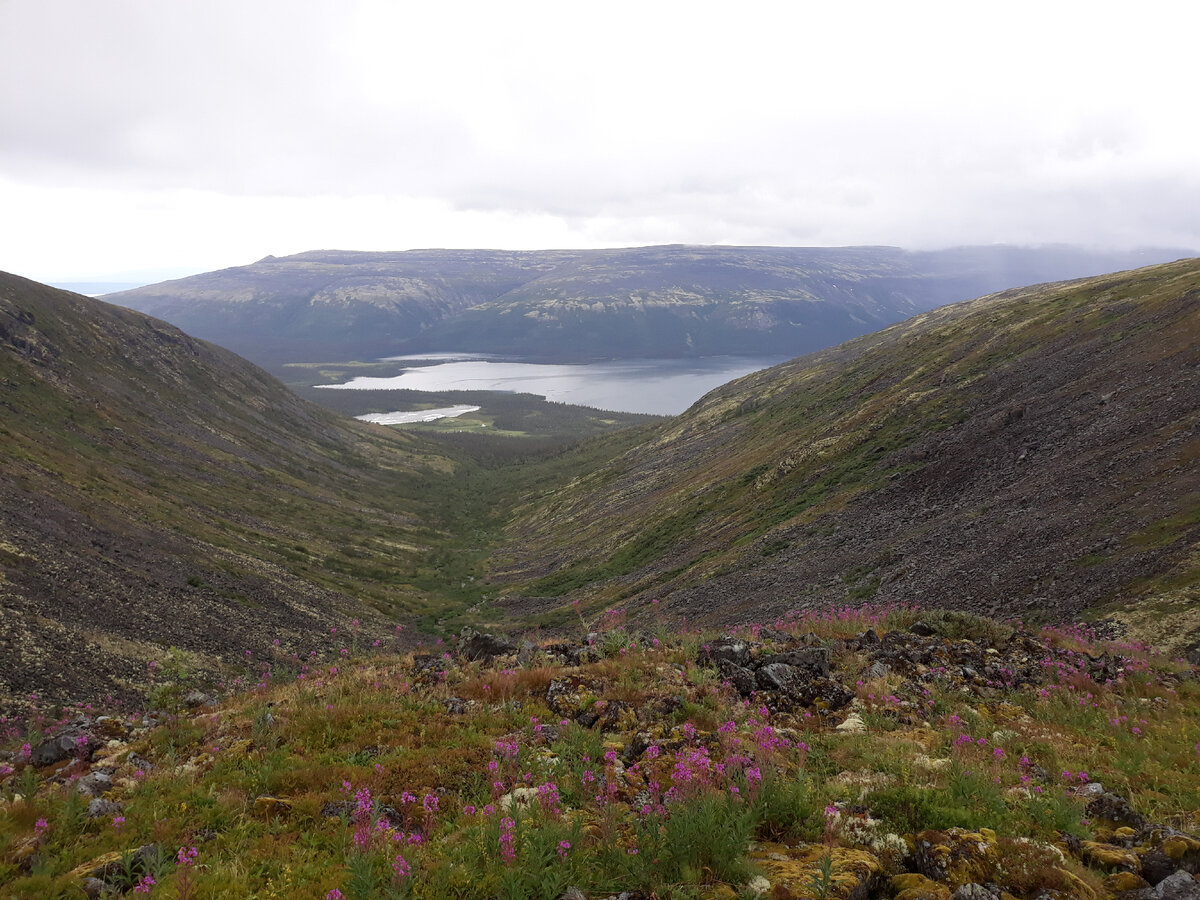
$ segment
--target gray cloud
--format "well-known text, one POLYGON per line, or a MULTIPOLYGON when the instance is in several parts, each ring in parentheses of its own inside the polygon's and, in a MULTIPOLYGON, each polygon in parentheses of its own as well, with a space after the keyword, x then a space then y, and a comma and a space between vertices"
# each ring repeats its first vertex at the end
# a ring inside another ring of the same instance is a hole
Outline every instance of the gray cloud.
POLYGON ((243 261, 263 254, 325 246, 465 246, 625 245, 649 241, 943 245, 968 241, 1199 244, 1200 126, 1189 114, 1191 38, 1200 13, 1172 5, 1170 22, 1155 4, 1110 17, 1092 4, 841 4, 824 8, 798 3, 704 4, 398 4, 380 0, 180 4, 127 0, 107 4, 62 0, 54 3, 0 3, 0 203, 25 205, 24 226, 0 225, 8 266, 45 266, 50 255, 93 252, 63 244, 73 229, 37 232, 48 203, 110 218, 122 236, 108 248, 126 269, 159 263, 133 256, 132 247, 159 247, 150 228, 176 227, 200 259, 243 261))

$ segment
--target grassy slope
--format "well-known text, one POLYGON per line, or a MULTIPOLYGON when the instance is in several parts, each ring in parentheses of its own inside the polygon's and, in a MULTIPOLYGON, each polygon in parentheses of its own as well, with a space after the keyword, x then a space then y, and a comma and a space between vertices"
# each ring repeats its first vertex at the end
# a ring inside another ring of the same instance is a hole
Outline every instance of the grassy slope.
POLYGON ((593 898, 640 889, 664 900, 750 898, 750 879, 766 876, 776 898, 873 896, 941 897, 966 882, 990 883, 1021 900, 1047 895, 1097 900, 1175 869, 1200 862, 1200 840, 1175 833, 1200 829, 1195 798, 1200 782, 1200 706, 1194 669, 1143 649, 1059 631, 1024 636, 986 620, 891 609, 804 616, 744 636, 762 654, 803 640, 830 648, 833 674, 855 694, 850 708, 778 707, 770 694, 744 704, 696 655, 709 636, 660 627, 654 637, 611 627, 598 644, 604 658, 571 668, 538 654, 528 665, 466 663, 449 655, 422 675, 409 655, 322 657, 297 675, 296 662, 269 647, 254 667, 260 685, 213 708, 164 717, 155 728, 125 715, 103 725, 110 740, 88 763, 72 760, 39 769, 22 762, 21 741, 39 742, 43 721, 28 736, 1 736, 0 881, 7 898, 77 897, 82 875, 126 854, 128 876, 115 863, 106 880, 127 887, 152 871, 157 895, 201 898, 560 898, 571 885, 593 898), (1085 788, 1100 783, 1150 823, 1141 830, 1089 806, 1085 788), (109 811, 92 818, 72 779, 90 771, 110 772, 109 811), (871 668, 881 648, 914 642, 926 650, 871 668), (527 806, 503 808, 500 797, 520 785, 541 789, 527 806), (984 674, 980 660, 1024 660, 1021 673, 984 674), (161 860, 135 865, 132 852, 153 843, 163 851, 161 860), (555 678, 585 686, 548 705, 555 678), (919 641, 906 631, 918 618, 939 633, 919 641), (587 708, 610 710, 595 727, 575 720, 587 708), (500 836, 510 817, 513 859, 504 861, 500 836), (194 866, 176 865, 176 849, 195 847, 194 866), (885 639, 881 646, 854 639, 866 627, 885 639), (865 731, 838 730, 853 711, 865 731))
POLYGON ((971 607, 999 613, 1060 619, 1105 602, 1164 595, 1190 609, 1196 599, 1195 547, 1198 530, 1197 362, 1200 351, 1200 263, 1184 261, 1111 276, 1008 292, 924 314, 879 333, 739 380, 713 392, 625 456, 522 511, 510 528, 511 546, 493 561, 494 576, 515 596, 551 598, 512 603, 523 613, 547 612, 547 621, 562 620, 564 595, 603 605, 669 595, 678 615, 736 622, 807 599, 815 603, 872 597, 971 607))

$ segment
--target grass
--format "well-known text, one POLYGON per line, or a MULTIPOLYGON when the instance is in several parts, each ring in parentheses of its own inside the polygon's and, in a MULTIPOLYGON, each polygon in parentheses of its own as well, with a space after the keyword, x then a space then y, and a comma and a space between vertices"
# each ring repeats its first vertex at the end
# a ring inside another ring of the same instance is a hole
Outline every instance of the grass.
MULTIPOLYGON (((295 663, 293 679, 246 675, 260 687, 228 697, 218 709, 169 714, 149 729, 130 718, 115 728, 119 738, 90 762, 62 763, 63 788, 21 760, 23 739, 8 722, 12 771, 0 777, 0 878, 7 898, 68 897, 76 890, 69 870, 101 856, 158 843, 166 857, 129 875, 154 873, 161 896, 323 898, 336 889, 346 897, 559 897, 572 885, 594 896, 638 888, 665 897, 717 897, 722 884, 740 890, 758 875, 826 880, 833 896, 847 883, 851 854, 866 852, 897 871, 906 865, 888 835, 995 833, 978 865, 1016 897, 1032 897, 1038 879, 1100 878, 1076 860, 1046 868, 1047 849, 1064 835, 1103 840, 1105 823, 1088 822, 1081 786, 1098 780, 1155 821, 1195 830, 1200 761, 1200 687, 1175 676, 1185 669, 1148 650, 1097 641, 1083 631, 1048 631, 1039 636, 1050 663, 1045 681, 980 697, 946 675, 917 695, 897 677, 861 682, 855 704, 874 725, 866 734, 842 735, 833 728, 844 716, 804 708, 779 713, 741 700, 693 660, 704 634, 639 634, 613 614, 614 648, 607 658, 569 670, 544 655, 529 668, 443 660, 441 673, 419 674, 410 655, 364 655, 365 635, 348 655, 295 663), (568 674, 595 684, 594 701, 631 703, 628 715, 607 732, 582 726, 549 706, 546 688, 568 674), (110 767, 123 822, 89 818, 71 780, 99 767, 110 767), (1129 674, 1109 685, 1079 678, 1074 663, 1104 653, 1120 655, 1129 674), (196 848, 195 865, 174 862, 178 849, 196 848), (768 842, 778 860, 753 852, 753 841, 768 842), (512 803, 515 788, 530 788, 529 799, 512 803), (463 698, 458 713, 446 708, 452 697, 463 698)), ((775 625, 794 636, 812 632, 835 649, 834 674, 851 682, 867 661, 843 641, 869 626, 880 634, 931 621, 957 648, 1011 634, 1011 626, 908 608, 847 608, 797 614, 775 625)), ((162 696, 173 696, 168 680, 188 676, 177 656, 164 665, 162 696)), ((53 732, 45 717, 33 726, 53 732)))

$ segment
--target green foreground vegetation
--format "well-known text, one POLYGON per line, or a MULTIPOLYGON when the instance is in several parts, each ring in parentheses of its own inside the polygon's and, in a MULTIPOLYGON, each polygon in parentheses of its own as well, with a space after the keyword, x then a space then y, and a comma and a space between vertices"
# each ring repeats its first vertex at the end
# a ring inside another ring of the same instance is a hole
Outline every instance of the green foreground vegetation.
POLYGON ((1200 860, 1200 842, 1185 833, 1200 827, 1200 690, 1194 669, 1146 648, 1100 640, 1080 630, 1023 630, 965 614, 898 608, 812 611, 740 634, 760 654, 797 647, 830 658, 832 678, 847 689, 843 701, 796 702, 770 690, 743 697, 705 659, 718 637, 661 626, 634 632, 617 609, 579 628, 591 641, 525 646, 520 656, 469 662, 462 641, 401 655, 352 624, 334 637, 345 646, 329 656, 272 644, 241 672, 241 687, 219 703, 188 709, 184 701, 196 682, 174 656, 155 669, 154 712, 97 717, 93 709, 54 710, 8 728, 0 774, 0 882, 4 898, 78 897, 89 875, 113 889, 176 898, 562 897, 601 897, 621 890, 664 898, 888 896, 946 899, 963 883, 989 883, 1001 897, 1102 897, 1139 884, 1158 856, 1181 866, 1200 860), (99 738, 56 764, 36 767, 30 758, 49 733, 67 734, 84 717, 99 738), (1000 660, 985 678, 963 666, 975 657, 1000 660), (1032 662, 1025 673, 1006 668, 1022 646, 1032 662), (880 666, 879 646, 904 650, 880 666))

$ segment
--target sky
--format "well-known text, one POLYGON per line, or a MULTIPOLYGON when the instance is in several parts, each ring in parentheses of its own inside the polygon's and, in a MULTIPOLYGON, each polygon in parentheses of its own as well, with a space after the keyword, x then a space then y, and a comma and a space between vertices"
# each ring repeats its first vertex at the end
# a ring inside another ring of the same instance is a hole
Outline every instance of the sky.
POLYGON ((884 244, 920 249, 979 243, 1200 247, 1200 117, 1196 113, 1195 35, 1200 33, 1200 4, 1185 2, 1108 3, 1101 0, 906 2, 678 2, 303 0, 0 0, 0 268, 40 280, 155 280, 314 249, 397 250, 434 247, 530 249, 633 246, 665 243, 822 246, 884 244))

